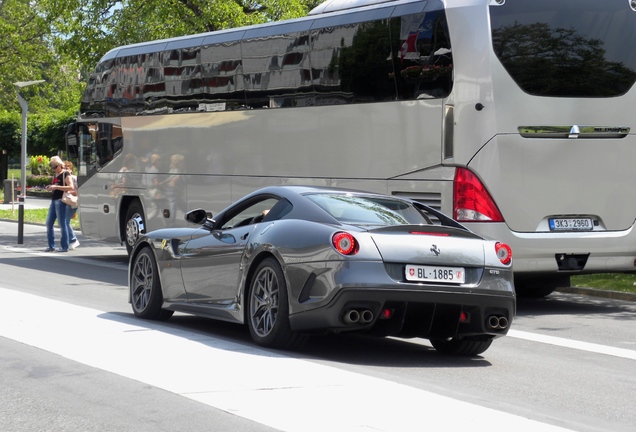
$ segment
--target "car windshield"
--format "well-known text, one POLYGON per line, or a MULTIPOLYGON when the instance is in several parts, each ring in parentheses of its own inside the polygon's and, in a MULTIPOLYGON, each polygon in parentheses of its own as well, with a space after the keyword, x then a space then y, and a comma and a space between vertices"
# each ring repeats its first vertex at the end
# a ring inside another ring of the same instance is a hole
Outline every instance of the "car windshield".
POLYGON ((384 197, 370 196, 364 196, 349 194, 322 193, 307 195, 307 198, 314 202, 340 222, 353 224, 376 225, 428 224, 430 223, 416 208, 404 201, 384 197))

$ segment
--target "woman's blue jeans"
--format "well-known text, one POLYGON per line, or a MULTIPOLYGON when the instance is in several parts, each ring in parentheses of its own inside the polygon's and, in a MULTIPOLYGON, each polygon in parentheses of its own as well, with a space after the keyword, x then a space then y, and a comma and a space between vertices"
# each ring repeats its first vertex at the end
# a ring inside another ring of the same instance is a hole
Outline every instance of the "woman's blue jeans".
POLYGON ((71 222, 73 218, 77 211, 77 208, 74 208, 68 205, 67 204, 66 211, 66 222, 68 233, 69 244, 76 240, 76 236, 71 224, 71 222))
POLYGON ((69 249, 69 243, 68 230, 66 220, 66 209, 67 205, 60 199, 52 200, 47 214, 46 223, 48 247, 55 250, 55 237, 54 226, 56 219, 61 230, 60 248, 65 251, 69 249))

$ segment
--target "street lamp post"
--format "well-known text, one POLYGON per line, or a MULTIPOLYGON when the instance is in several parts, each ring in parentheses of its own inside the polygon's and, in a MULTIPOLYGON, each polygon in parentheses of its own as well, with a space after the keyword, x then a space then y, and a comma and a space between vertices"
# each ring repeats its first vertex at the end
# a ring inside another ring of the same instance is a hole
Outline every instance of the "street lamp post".
POLYGON ((28 86, 44 82, 44 80, 38 80, 36 81, 19 82, 13 83, 16 88, 19 103, 22 110, 22 131, 21 154, 21 188, 19 198, 18 227, 18 244, 23 244, 24 211, 24 205, 26 193, 26 180, 27 136, 27 125, 28 103, 20 93, 20 90, 28 86))

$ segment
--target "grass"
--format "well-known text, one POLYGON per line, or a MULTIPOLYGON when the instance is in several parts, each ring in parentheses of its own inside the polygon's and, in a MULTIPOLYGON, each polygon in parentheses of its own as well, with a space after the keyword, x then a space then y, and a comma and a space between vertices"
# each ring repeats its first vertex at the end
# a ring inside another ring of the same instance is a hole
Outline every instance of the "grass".
POLYGON ((606 273, 604 274, 597 274, 574 276, 571 279, 571 286, 576 287, 583 287, 614 291, 630 293, 636 293, 636 286, 633 285, 636 283, 636 274, 616 273, 606 273))
MULTIPOLYGON (((27 223, 45 225, 48 209, 24 209, 24 222, 27 223)), ((14 220, 18 221, 18 206, 16 202, 14 211, 0 209, 0 219, 14 220)), ((11 179, 12 174, 17 185, 20 184, 21 173, 21 169, 8 169, 8 178, 11 179)), ((76 212, 76 217, 70 222, 73 229, 80 229, 79 219, 76 212)), ((0 200, 4 195, 3 184, 0 184, 0 200)), ((27 169, 27 175, 31 172, 27 169)))
MULTIPOLYGON (((45 224, 48 211, 47 207, 42 209, 24 209, 24 223, 38 224, 45 225, 45 224)), ((0 209, 0 219, 14 220, 18 221, 18 206, 16 203, 13 211, 9 209, 5 210, 0 209)), ((78 216, 71 220, 71 225, 74 230, 76 229, 79 230, 80 226, 78 216)), ((3 191, 0 191, 0 196, 3 196, 3 191)))

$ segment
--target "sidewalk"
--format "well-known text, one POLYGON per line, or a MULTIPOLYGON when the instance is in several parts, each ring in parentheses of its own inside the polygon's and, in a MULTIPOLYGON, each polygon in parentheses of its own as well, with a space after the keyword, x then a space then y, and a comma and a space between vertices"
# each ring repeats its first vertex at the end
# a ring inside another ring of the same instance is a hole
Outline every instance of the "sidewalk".
MULTIPOLYGON (((29 209, 48 208, 51 202, 50 198, 43 198, 27 196, 24 203, 24 210, 29 209)), ((3 200, 0 200, 0 210, 11 210, 13 205, 13 209, 17 212, 19 209, 19 203, 16 198, 16 200, 13 204, 9 203, 4 205, 3 200)))
MULTIPOLYGON (((116 261, 127 264, 128 258, 126 248, 116 243, 100 241, 85 237, 77 230, 77 236, 80 242, 80 246, 76 250, 61 254, 47 254, 43 252, 47 245, 46 229, 43 225, 24 224, 23 231, 23 243, 18 245, 18 222, 12 221, 0 220, 0 248, 7 249, 18 249, 28 252, 42 252, 43 256, 74 258, 87 257, 99 260, 116 261)), ((56 244, 59 248, 60 232, 56 225, 55 232, 56 244)))
MULTIPOLYGON (((46 234, 46 229, 44 225, 27 223, 23 223, 23 233, 22 244, 18 244, 18 220, 0 219, 0 246, 21 248, 36 251, 42 251, 47 247, 46 234)), ((105 256, 120 255, 127 257, 126 248, 116 243, 100 241, 85 237, 79 229, 75 230, 81 246, 75 251, 70 251, 69 256, 79 256, 83 255, 96 256, 102 255, 105 256)), ((45 198, 26 196, 24 203, 24 210, 39 209, 48 209, 51 202, 51 198, 45 198)), ((5 204, 0 200, 0 210, 7 210, 11 211, 12 207, 16 215, 19 213, 19 202, 5 204)), ((56 246, 59 247, 60 233, 58 226, 56 222, 55 228, 56 246)))

